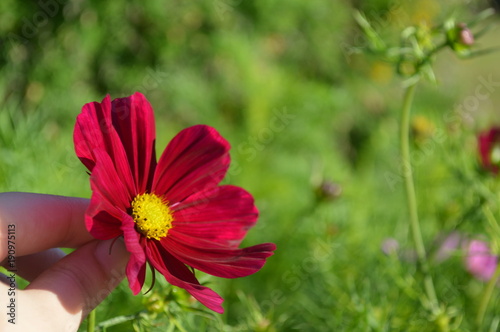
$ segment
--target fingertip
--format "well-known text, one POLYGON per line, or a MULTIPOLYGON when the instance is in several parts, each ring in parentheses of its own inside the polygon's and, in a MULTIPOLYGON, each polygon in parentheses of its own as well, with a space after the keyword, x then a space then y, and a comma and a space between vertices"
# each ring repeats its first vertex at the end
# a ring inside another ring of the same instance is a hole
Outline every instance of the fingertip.
MULTIPOLYGON (((15 237, 16 242, 24 245, 16 247, 16 256, 24 256, 40 252, 51 248, 62 247, 77 248, 95 239, 87 231, 84 220, 89 203, 89 199, 53 195, 17 192, 0 193, 0 236, 6 241, 6 230, 9 229, 9 235, 15 237)), ((7 256, 6 250, 7 246, 0 246, 0 261, 7 256)))
POLYGON ((127 250, 124 242, 122 237, 109 240, 101 241, 97 244, 94 254, 97 260, 104 268, 108 268, 112 270, 118 270, 123 276, 125 272, 125 268, 130 256, 130 254, 127 250))
POLYGON ((125 269, 130 255, 125 246, 123 239, 119 238, 102 241, 96 241, 98 242, 94 250, 95 262, 99 263, 99 268, 95 267, 95 271, 100 269, 102 277, 96 277, 94 280, 94 285, 89 290, 83 311, 83 317, 84 317, 104 300, 118 285, 125 278, 125 269))

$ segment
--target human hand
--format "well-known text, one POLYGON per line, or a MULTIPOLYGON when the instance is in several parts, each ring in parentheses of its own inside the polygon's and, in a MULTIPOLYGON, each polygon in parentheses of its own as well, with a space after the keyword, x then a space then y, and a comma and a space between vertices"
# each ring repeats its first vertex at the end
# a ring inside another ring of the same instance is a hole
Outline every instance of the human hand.
POLYGON ((87 199, 48 195, 24 193, 0 193, 0 262, 8 271, 7 276, 0 274, 0 309, 0 331, 76 331, 84 318, 93 309, 118 285, 125 275, 125 267, 129 257, 122 240, 117 240, 109 251, 113 240, 103 241, 95 240, 85 228, 84 215, 89 203, 87 199), (14 284, 18 275, 31 283, 23 290, 15 289, 14 284), (60 247, 78 248, 66 256, 60 247))

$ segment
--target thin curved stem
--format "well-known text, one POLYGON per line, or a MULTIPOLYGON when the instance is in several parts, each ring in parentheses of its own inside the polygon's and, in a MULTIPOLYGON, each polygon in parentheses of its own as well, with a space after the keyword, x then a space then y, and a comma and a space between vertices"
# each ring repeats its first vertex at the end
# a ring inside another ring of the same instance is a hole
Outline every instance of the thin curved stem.
POLYGON ((498 280, 500 276, 500 264, 497 266, 494 274, 488 283, 481 300, 476 319, 477 326, 480 331, 483 324, 485 314, 489 303, 498 280))
MULTIPOLYGON (((484 317, 489 303, 500 275, 500 264, 497 264, 494 274, 489 281, 486 287, 482 296, 477 315, 476 320, 478 331, 482 330, 482 326, 484 321, 484 317)), ((500 230, 498 223, 490 208, 487 205, 483 207, 483 211, 489 224, 492 229, 494 234, 499 234, 500 230)))
POLYGON ((429 268, 424 244, 420 228, 414 182, 412 166, 410 156, 409 138, 410 130, 410 120, 411 108, 416 86, 416 82, 407 87, 404 96, 400 130, 401 160, 404 168, 403 173, 410 223, 411 232, 417 255, 420 268, 424 276, 424 285, 426 293, 432 309, 437 311, 438 307, 438 302, 433 282, 429 272, 429 268))

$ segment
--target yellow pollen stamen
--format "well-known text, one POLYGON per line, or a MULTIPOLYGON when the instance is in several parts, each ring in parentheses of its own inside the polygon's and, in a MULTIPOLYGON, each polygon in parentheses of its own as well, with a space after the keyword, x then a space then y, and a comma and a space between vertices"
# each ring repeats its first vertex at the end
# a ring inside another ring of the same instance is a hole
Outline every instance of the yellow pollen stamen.
POLYGON ((167 235, 169 229, 172 228, 173 216, 167 204, 168 202, 164 201, 161 197, 151 193, 146 193, 135 196, 131 204, 132 212, 132 216, 136 224, 138 231, 148 238, 152 238, 159 240, 167 235))

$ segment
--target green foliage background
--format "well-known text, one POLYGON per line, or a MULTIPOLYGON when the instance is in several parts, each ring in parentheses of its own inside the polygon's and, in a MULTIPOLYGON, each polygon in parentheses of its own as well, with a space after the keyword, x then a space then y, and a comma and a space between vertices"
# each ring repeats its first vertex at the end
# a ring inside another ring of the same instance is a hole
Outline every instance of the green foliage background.
MULTIPOLYGON (((107 93, 116 99, 140 90, 150 101, 156 113, 158 155, 178 130, 201 122, 215 127, 231 142, 233 163, 226 182, 245 187, 254 195, 261 214, 258 225, 250 231, 243 245, 274 241, 279 248, 260 272, 244 279, 224 280, 198 274, 202 281, 224 296, 225 315, 212 314, 181 291, 160 281, 151 295, 133 297, 124 282, 98 309, 97 322, 123 321, 106 331, 264 331, 447 331, 475 331, 474 319, 484 284, 472 278, 464 269, 461 251, 443 263, 431 265, 439 297, 448 310, 444 317, 431 317, 422 306, 422 280, 412 259, 398 153, 398 124, 402 90, 401 82, 388 65, 364 54, 366 44, 351 15, 356 8, 364 11, 385 38, 395 40, 406 25, 418 23, 438 24, 451 15, 467 21, 488 5, 482 2, 450 1, 445 4, 432 1, 278 1, 274 0, 150 1, 27 1, 4 0, 0 1, 0 190, 37 192, 90 198, 88 176, 73 152, 72 132, 75 119, 84 103, 102 100, 107 93), (321 199, 321 185, 325 180, 341 186, 342 194, 333 200, 321 199), (402 255, 385 256, 380 249, 385 238, 398 239, 402 255)), ((437 68, 438 85, 421 85, 417 92, 414 119, 413 146, 418 199, 423 231, 431 257, 439 236, 455 230, 471 235, 481 234, 492 241, 481 212, 480 185, 496 188, 495 180, 478 168, 475 133, 494 122, 500 94, 494 90, 465 116, 458 111, 475 92, 481 78, 500 81, 495 53, 477 60, 459 60, 449 51, 439 57, 437 68)), ((496 291, 486 316, 486 325, 494 327, 500 319, 500 302, 496 291)), ((495 43, 493 31, 478 46, 491 46, 495 43)))

